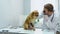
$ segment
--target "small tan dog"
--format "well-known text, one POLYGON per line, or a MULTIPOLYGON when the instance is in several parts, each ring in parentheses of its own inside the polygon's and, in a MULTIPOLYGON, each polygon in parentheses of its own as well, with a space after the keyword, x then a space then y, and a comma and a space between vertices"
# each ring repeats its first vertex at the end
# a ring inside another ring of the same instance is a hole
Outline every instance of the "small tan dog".
POLYGON ((33 24, 39 15, 38 11, 36 10, 35 10, 29 14, 26 19, 24 25, 24 29, 27 30, 35 30, 34 25, 35 24, 33 24))

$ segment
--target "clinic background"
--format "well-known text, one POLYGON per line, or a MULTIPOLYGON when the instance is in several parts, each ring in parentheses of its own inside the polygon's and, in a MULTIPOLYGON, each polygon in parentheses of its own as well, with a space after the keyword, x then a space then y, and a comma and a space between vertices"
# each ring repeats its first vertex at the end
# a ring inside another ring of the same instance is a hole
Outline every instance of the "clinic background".
MULTIPOLYGON (((39 12, 39 14, 41 14, 43 10, 43 6, 47 3, 52 3, 54 6, 54 10, 56 14, 59 14, 60 13, 60 9, 59 5, 60 7, 59 1, 60 3, 60 0, 0 0, 0 28, 2 28, 10 26, 17 27, 18 26, 22 26, 26 17, 30 12, 34 10, 38 10, 39 12)), ((41 22, 42 24, 42 18, 38 25, 37 27, 40 27, 41 22)))

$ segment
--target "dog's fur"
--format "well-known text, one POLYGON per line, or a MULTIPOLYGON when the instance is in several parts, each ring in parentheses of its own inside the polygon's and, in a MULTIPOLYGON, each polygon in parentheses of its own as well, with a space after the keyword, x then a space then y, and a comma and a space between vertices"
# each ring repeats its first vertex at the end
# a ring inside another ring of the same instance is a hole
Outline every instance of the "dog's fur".
POLYGON ((34 26, 33 22, 34 24, 34 22, 37 18, 39 14, 37 10, 35 10, 29 14, 26 19, 24 25, 24 29, 27 30, 31 28, 27 27, 31 25, 29 25, 31 22, 33 26, 34 27, 30 26, 32 27, 31 31, 32 29, 35 30, 34 26))

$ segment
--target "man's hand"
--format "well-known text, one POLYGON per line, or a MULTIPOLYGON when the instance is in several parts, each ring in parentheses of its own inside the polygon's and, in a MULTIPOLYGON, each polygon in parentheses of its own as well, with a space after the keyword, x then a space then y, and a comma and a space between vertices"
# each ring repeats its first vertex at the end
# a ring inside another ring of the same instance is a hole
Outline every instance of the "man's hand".
POLYGON ((44 18, 47 22, 48 20, 48 16, 46 15, 44 15, 44 18))

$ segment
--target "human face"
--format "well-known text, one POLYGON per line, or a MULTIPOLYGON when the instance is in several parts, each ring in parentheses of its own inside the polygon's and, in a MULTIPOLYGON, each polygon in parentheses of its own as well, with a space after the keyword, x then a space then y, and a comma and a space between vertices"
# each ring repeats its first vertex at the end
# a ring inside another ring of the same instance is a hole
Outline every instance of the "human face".
POLYGON ((45 10, 44 15, 46 15, 51 16, 53 12, 49 11, 47 10, 49 9, 44 8, 44 12, 45 10))
POLYGON ((48 9, 44 8, 44 15, 48 15, 48 9))

